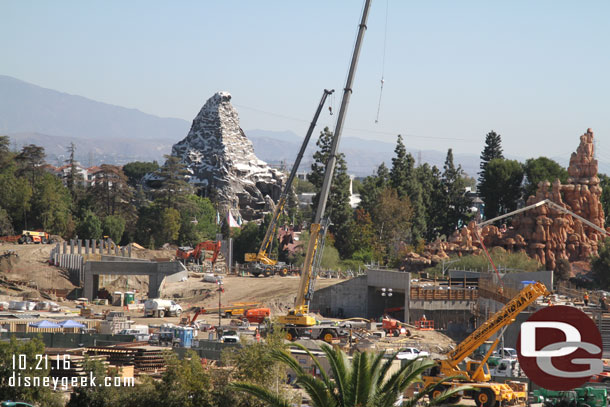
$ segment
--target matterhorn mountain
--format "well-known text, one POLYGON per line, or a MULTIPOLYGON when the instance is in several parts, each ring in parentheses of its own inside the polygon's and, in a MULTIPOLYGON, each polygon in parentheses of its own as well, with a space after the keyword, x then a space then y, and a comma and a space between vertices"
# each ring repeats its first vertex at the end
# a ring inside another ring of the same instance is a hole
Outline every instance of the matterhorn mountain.
POLYGON ((204 105, 193 121, 190 131, 184 139, 173 146, 171 155, 178 157, 186 166, 189 172, 189 182, 205 191, 207 195, 213 195, 223 213, 230 211, 235 218, 239 215, 246 220, 259 219, 273 207, 273 202, 278 200, 287 177, 280 171, 270 168, 268 164, 257 158, 251 142, 240 127, 238 113, 231 103, 231 93, 221 91, 212 96, 204 105))

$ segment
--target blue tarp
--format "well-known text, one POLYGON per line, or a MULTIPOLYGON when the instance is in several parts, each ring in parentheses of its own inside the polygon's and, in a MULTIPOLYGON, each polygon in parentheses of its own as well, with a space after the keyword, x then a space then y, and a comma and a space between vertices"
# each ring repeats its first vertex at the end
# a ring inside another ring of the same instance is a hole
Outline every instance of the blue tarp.
POLYGON ((47 320, 43 320, 35 323, 30 323, 29 326, 37 328, 59 328, 62 327, 58 324, 54 322, 51 322, 47 320))
POLYGON ((86 325, 80 323, 73 320, 67 320, 60 322, 59 325, 64 328, 86 328, 86 325))

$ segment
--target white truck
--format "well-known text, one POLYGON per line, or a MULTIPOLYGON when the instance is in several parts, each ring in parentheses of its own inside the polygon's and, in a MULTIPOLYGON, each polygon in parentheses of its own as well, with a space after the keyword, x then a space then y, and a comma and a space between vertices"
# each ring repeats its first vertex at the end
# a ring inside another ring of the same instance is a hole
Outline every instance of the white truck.
POLYGON ((181 306, 172 300, 160 299, 150 299, 145 302, 144 306, 145 312, 145 316, 150 317, 157 317, 162 318, 166 316, 180 316, 183 311, 181 306))
POLYGON ((429 353, 425 351, 420 351, 419 349, 411 347, 406 347, 408 348, 402 348, 398 353, 396 357, 396 359, 403 360, 413 360, 419 357, 428 357, 429 353))

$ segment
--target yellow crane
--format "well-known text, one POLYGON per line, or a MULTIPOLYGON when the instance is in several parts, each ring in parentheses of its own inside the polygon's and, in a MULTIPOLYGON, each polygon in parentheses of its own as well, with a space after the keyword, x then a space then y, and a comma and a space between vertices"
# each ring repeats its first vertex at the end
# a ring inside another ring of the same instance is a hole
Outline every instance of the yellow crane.
POLYGON ((346 113, 352 91, 352 86, 362 43, 367 26, 366 26, 371 0, 366 0, 363 10, 345 86, 329 153, 329 157, 326 164, 325 173, 315 216, 310 228, 309 240, 305 258, 302 268, 301 277, 294 308, 285 315, 278 317, 280 323, 285 324, 288 339, 293 339, 306 335, 314 339, 319 338, 329 342, 341 334, 341 328, 335 325, 322 324, 309 314, 309 304, 313 296, 316 273, 314 266, 314 260, 325 226, 324 217, 327 201, 332 183, 334 171, 337 159, 337 153, 346 113))
POLYGON ((329 96, 335 91, 325 89, 307 133, 296 159, 275 209, 258 252, 256 253, 246 253, 244 259, 248 266, 249 272, 256 277, 260 275, 267 277, 277 274, 285 277, 288 273, 287 265, 269 257, 272 241, 275 236, 279 220, 289 195, 292 191, 291 187, 304 154, 322 109, 328 96, 329 96))
MULTIPOLYGON (((444 384, 448 387, 454 387, 464 385, 472 386, 478 390, 466 392, 465 396, 473 398, 478 407, 494 407, 499 405, 520 403, 527 401, 527 388, 524 388, 523 384, 491 382, 491 377, 487 363, 488 359, 496 347, 504 330, 515 320, 516 316, 539 298, 550 294, 543 283, 537 282, 525 287, 503 307, 472 333, 453 350, 446 355, 444 359, 439 361, 437 367, 433 368, 430 376, 424 377, 424 386, 435 384, 445 378, 455 376, 463 376, 458 380, 449 381, 444 384), (503 330, 493 343, 481 361, 473 360, 467 362, 464 371, 459 365, 478 348, 501 329, 503 330)), ((433 393, 434 398, 446 389, 440 388, 433 393)))

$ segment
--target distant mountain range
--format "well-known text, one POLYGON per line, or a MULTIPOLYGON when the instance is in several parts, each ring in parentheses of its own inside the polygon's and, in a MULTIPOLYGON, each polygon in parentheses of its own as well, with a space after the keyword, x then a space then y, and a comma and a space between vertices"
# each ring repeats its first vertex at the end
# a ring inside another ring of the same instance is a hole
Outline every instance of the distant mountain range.
MULTIPOLYGON (((57 165, 65 159, 67 146, 73 141, 77 149, 77 159, 84 165, 97 165, 102 163, 123 164, 132 161, 163 161, 163 155, 171 152, 171 146, 187 136, 191 124, 183 119, 162 118, 139 111, 95 101, 82 97, 47 89, 10 77, 0 75, 0 134, 8 134, 17 149, 30 142, 45 147, 48 162, 57 165)), ((345 136, 341 141, 340 149, 346 156, 349 172, 357 176, 371 175, 382 161, 389 166, 394 153, 395 144, 374 140, 369 140, 345 136)), ((253 143, 256 155, 270 164, 290 166, 295 158, 304 136, 288 131, 273 131, 255 129, 244 131, 253 143)), ((447 151, 421 150, 409 150, 418 161, 442 168, 447 151)), ((476 177, 479 167, 479 158, 478 154, 454 154, 455 164, 461 164, 468 175, 476 177)), ((312 140, 301 165, 301 171, 308 171, 311 165, 316 139, 312 140)))

